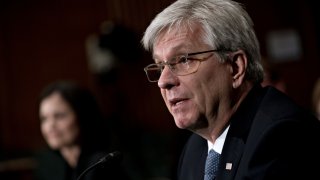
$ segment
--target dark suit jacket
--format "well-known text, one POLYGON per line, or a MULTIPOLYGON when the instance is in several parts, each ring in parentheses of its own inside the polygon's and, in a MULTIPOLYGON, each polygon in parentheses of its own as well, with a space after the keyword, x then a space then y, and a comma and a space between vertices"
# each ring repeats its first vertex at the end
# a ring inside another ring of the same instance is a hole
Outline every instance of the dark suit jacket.
MULTIPOLYGON (((222 152, 217 180, 275 180, 279 179, 283 180, 302 179, 320 179, 320 122, 308 112, 298 106, 285 95, 272 87, 263 88, 259 85, 253 88, 245 99, 241 104, 238 110, 233 116, 230 121, 230 126, 222 152), (227 162, 232 164, 231 170, 226 168, 227 162)), ((189 139, 181 155, 178 168, 178 180, 203 180, 204 176, 204 169, 207 152, 207 141, 194 133, 189 139)))

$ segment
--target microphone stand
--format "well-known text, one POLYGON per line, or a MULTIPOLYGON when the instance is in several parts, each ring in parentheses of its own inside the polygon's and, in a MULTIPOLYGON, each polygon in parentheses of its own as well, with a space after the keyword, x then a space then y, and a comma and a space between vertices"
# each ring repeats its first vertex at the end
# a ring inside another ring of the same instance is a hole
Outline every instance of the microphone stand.
POLYGON ((117 151, 110 153, 100 159, 97 162, 90 166, 86 169, 78 176, 77 180, 81 180, 88 172, 96 167, 101 164, 107 162, 111 160, 120 159, 121 159, 121 153, 117 151))

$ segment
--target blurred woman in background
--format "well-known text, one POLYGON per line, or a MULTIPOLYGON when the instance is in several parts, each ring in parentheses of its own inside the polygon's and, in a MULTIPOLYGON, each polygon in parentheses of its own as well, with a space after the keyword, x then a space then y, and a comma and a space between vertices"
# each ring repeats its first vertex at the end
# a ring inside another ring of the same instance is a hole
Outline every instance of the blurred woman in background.
MULTIPOLYGON (((99 161, 100 158, 110 153, 108 134, 103 132, 107 131, 98 105, 93 95, 86 89, 79 86, 72 82, 63 81, 53 83, 47 86, 40 95, 39 104, 40 130, 50 149, 42 153, 37 156, 38 166, 35 173, 36 179, 41 180, 76 180, 82 172, 90 166, 99 161)), ((109 162, 102 167, 96 168, 86 174, 83 178, 92 180, 101 179, 128 179, 124 175, 118 162, 109 162)))

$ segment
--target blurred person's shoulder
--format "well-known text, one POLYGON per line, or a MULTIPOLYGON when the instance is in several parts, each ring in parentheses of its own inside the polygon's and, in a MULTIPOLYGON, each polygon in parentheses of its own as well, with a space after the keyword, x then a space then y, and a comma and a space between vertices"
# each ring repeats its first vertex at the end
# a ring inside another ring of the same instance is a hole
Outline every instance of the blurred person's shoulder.
POLYGON ((34 173, 35 179, 36 180, 52 180, 59 179, 63 180, 64 179, 68 169, 68 166, 66 162, 58 151, 47 149, 37 151, 34 156, 36 161, 36 165, 34 173))

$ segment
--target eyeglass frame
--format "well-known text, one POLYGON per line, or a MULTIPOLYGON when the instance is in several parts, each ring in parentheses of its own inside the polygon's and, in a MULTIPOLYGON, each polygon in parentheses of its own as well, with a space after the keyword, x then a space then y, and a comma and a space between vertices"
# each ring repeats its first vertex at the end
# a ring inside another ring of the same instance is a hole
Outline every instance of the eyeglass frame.
MULTIPOLYGON (((191 74, 197 72, 198 68, 202 61, 206 61, 210 56, 208 57, 207 57, 200 59, 193 58, 192 61, 196 61, 200 62, 196 69, 194 71, 181 75, 178 74, 172 70, 174 67, 176 65, 182 62, 173 62, 175 63, 170 62, 166 62, 154 63, 147 65, 144 69, 145 72, 147 76, 148 81, 151 82, 158 82, 162 73, 163 70, 166 64, 168 66, 171 72, 178 76, 182 76, 191 74), (151 66, 157 66, 162 67, 158 69, 162 71, 161 72, 159 78, 156 80, 151 80, 149 77, 148 72, 148 68, 151 66)), ((173 57, 172 59, 176 59, 183 56, 184 56, 187 60, 189 55, 190 56, 202 54, 211 52, 215 52, 228 51, 226 50, 220 49, 216 49, 214 50, 210 50, 197 52, 191 53, 186 53, 185 55, 181 55, 173 57)))

